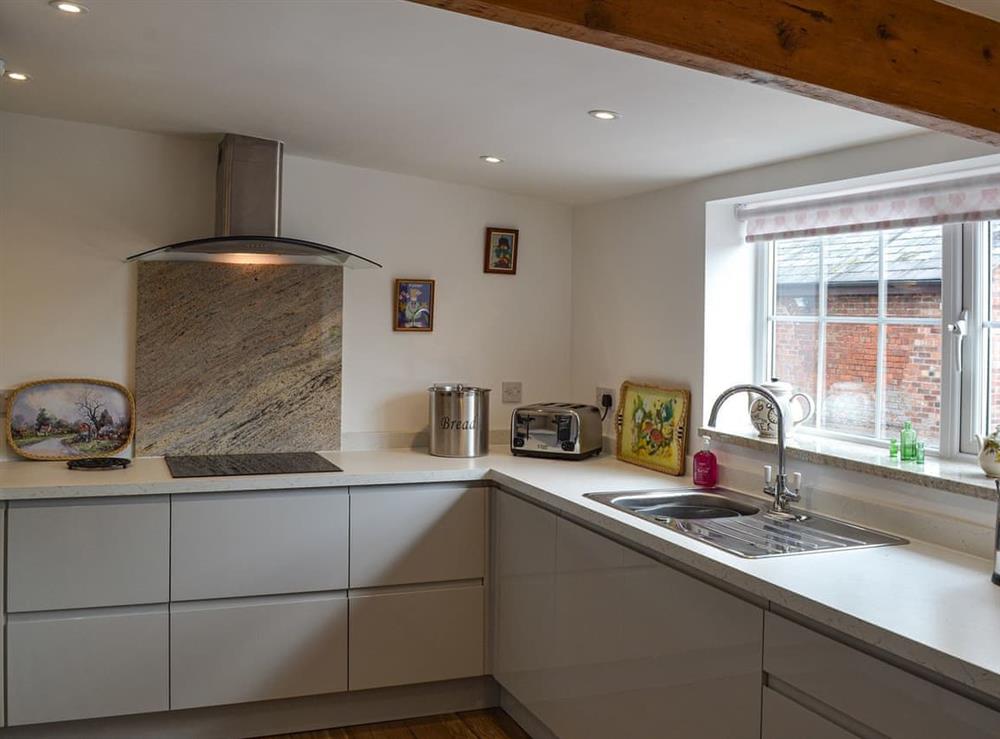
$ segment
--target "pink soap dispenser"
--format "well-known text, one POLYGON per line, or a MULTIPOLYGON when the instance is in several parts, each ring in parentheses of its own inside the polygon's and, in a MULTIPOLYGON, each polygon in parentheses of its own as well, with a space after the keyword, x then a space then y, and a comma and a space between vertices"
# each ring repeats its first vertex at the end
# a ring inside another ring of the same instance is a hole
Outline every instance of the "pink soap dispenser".
POLYGON ((693 456, 693 481, 695 485, 706 487, 714 487, 718 481, 718 465, 716 456, 710 450, 710 445, 711 439, 707 436, 702 436, 704 448, 693 456))

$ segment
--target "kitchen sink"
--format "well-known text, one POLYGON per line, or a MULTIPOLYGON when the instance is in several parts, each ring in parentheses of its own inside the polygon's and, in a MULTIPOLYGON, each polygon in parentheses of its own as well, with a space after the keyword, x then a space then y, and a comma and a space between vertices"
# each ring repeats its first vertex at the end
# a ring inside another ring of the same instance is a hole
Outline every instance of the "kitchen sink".
POLYGON ((646 493, 612 496, 610 500, 600 500, 615 507, 644 517, 682 519, 700 519, 723 518, 759 514, 762 505, 750 504, 733 499, 715 492, 684 491, 682 492, 646 493))
POLYGON ((772 501, 720 488, 626 493, 589 493, 586 497, 744 558, 760 558, 829 551, 907 544, 907 540, 885 533, 792 508, 787 513, 770 510, 772 501))

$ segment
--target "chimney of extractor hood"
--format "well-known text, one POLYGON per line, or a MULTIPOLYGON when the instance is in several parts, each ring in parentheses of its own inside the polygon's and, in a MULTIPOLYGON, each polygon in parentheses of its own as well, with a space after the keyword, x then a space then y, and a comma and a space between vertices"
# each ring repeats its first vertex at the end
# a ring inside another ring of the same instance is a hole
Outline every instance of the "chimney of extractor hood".
POLYGON ((380 268, 380 263, 334 246, 281 235, 282 166, 284 146, 282 142, 226 133, 219 146, 216 180, 216 219, 214 236, 170 244, 141 252, 128 257, 125 261, 206 261, 245 264, 311 264, 352 268, 380 268))
POLYGON ((279 236, 281 223, 282 171, 283 142, 229 133, 224 136, 219 146, 216 186, 216 207, 215 232, 217 236, 279 236))

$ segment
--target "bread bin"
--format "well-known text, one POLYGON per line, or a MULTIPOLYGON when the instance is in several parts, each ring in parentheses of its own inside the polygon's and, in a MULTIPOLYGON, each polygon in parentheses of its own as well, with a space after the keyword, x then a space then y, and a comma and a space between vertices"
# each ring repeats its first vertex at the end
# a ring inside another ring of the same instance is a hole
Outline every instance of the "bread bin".
POLYGON ((477 457, 489 454, 489 397, 490 389, 464 385, 460 383, 440 383, 428 388, 430 400, 430 430, 429 451, 431 455, 446 457, 477 457))

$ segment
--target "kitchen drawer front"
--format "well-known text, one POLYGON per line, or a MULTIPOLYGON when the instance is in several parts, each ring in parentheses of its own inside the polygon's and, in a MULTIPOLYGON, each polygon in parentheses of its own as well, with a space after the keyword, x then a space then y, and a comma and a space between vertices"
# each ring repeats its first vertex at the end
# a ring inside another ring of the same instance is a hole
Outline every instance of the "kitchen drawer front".
POLYGON ((351 587, 358 588, 482 578, 485 568, 486 508, 487 488, 449 485, 402 485, 370 488, 351 488, 351 587))
POLYGON ((855 734, 850 733, 780 694, 767 688, 763 689, 763 710, 762 739, 859 739, 855 734))
POLYGON ((343 691, 347 689, 348 607, 346 594, 317 594, 297 596, 277 596, 170 605, 171 709, 177 709, 275 699, 343 691))
POLYGON ((950 736, 966 739, 988 739, 1000 736, 1000 713, 781 617, 768 613, 765 620, 764 671, 892 739, 937 739, 950 736))
POLYGON ((350 596, 350 668, 349 685, 351 691, 380 687, 436 681, 484 674, 484 587, 479 584, 350 596))
POLYGON ((8 726, 159 711, 168 709, 168 614, 166 605, 158 605, 38 614, 14 614, 7 618, 7 704, 8 726))
POLYGON ((170 506, 168 496, 145 498, 105 498, 84 500, 36 501, 10 502, 8 528, 7 606, 9 612, 23 612, 158 603, 167 602, 169 595, 169 542, 170 506))
POLYGON ((231 597, 343 590, 347 587, 348 555, 349 497, 345 489, 331 489, 185 495, 174 496, 172 507, 171 592, 173 601, 202 600, 231 597))

